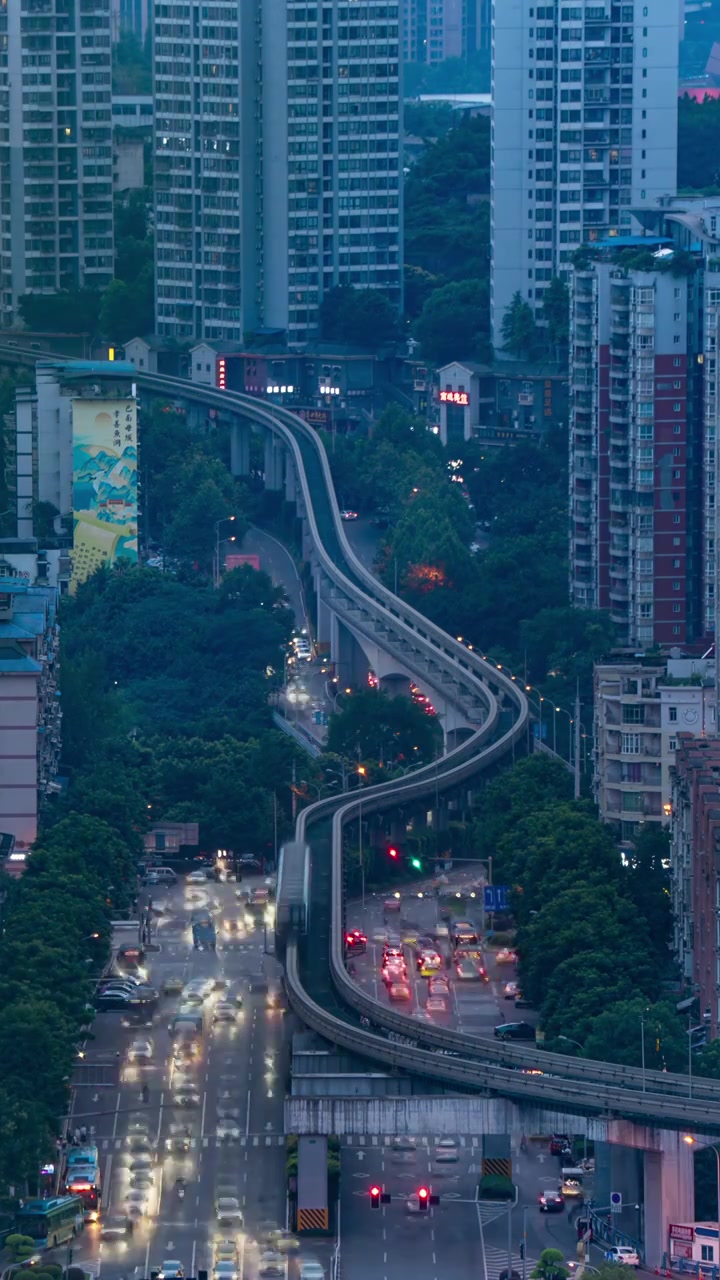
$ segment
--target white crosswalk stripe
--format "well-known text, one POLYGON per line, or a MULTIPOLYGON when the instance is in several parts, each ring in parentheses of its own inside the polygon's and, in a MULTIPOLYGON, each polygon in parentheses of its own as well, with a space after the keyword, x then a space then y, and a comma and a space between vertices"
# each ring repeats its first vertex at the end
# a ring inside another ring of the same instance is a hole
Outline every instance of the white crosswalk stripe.
MULTIPOLYGON (((507 1250, 485 1245, 486 1280, 499 1280, 501 1273, 507 1271, 508 1261, 508 1255, 507 1250)), ((512 1270, 523 1276, 523 1261, 518 1253, 512 1253, 512 1270)), ((536 1259, 528 1257, 525 1263, 525 1273, 528 1277, 536 1265, 536 1259)))
MULTIPOLYGON (((239 1144, 242 1148, 248 1145, 259 1146, 263 1140, 265 1147, 285 1147, 286 1143, 285 1136, 281 1134, 239 1135, 235 1138, 218 1136, 217 1134, 207 1134, 201 1140, 194 1138, 190 1138, 190 1148, 195 1150, 201 1141, 203 1148, 207 1148, 211 1145, 218 1147, 239 1144)), ((113 1149, 118 1152, 123 1149, 125 1145, 124 1139, 118 1138, 114 1139, 104 1138, 99 1143, 101 1150, 106 1151, 113 1149)))

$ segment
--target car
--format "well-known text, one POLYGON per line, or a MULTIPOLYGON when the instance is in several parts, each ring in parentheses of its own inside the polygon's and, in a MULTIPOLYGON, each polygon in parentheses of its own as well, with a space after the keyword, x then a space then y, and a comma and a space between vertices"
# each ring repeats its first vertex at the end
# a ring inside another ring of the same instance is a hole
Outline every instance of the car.
POLYGON ((300 1251, 301 1243, 297 1236, 290 1231, 284 1228, 278 1228, 275 1232, 273 1238, 273 1247, 278 1251, 285 1254, 296 1254, 300 1251))
POLYGON ((402 945, 386 943, 383 947, 382 959, 383 965, 389 960, 396 960, 400 962, 405 963, 404 951, 402 945))
POLYGON ((412 997, 411 989, 405 982, 394 982, 389 988, 388 994, 390 999, 394 1001, 409 1001, 412 997))
POLYGON ((443 962, 440 954, 436 951, 427 950, 422 952, 417 956, 416 963, 416 967, 422 974, 426 970, 431 974, 438 970, 442 969, 443 962))
POLYGON ((191 1144, 191 1136, 189 1128, 184 1125, 172 1124, 169 1128, 168 1135, 165 1141, 165 1147, 167 1151, 175 1153, 184 1153, 190 1150, 191 1144))
POLYGON ((133 1118, 128 1125, 127 1132, 127 1138, 130 1142, 135 1136, 147 1136, 150 1131, 150 1125, 148 1120, 144 1116, 133 1118))
POLYGON ((385 914, 399 912, 401 911, 401 902, 399 894, 398 897, 386 898, 383 903, 383 911, 385 914))
POLYGON ((504 985, 503 994, 504 999, 510 999, 514 1000, 518 993, 519 989, 518 983, 514 981, 510 981, 504 985))
POLYGON ((236 1262, 238 1257, 238 1250, 237 1241, 232 1239, 221 1239, 215 1242, 214 1249, 215 1263, 225 1261, 236 1262))
POLYGON ((230 1118, 224 1118, 217 1121, 216 1137, 221 1140, 236 1140, 240 1135, 240 1128, 237 1120, 230 1118))
POLYGON ((187 1008, 200 1008, 205 1002, 205 995, 198 990, 193 990, 183 992, 183 1005, 187 1008))
POLYGON ((153 1046, 151 1041, 146 1039, 139 1039, 132 1042, 128 1049, 128 1061, 134 1063, 147 1063, 151 1062, 153 1054, 153 1046))
POLYGON ((229 985, 229 980, 221 976, 213 978, 213 991, 216 993, 226 992, 229 985))
POLYGON ((237 1008, 242 1008, 244 1004, 244 997, 242 991, 236 991, 233 995, 232 999, 234 1004, 237 1008))
POLYGON ((149 1191, 146 1189, 131 1189, 126 1192, 124 1199, 125 1212, 134 1216, 141 1216, 147 1212, 149 1201, 149 1191))
POLYGON ((282 1254, 274 1250, 267 1250, 261 1254, 258 1266, 258 1272, 260 1276, 279 1276, 284 1277, 287 1272, 287 1264, 282 1254))
POLYGON ((388 966, 382 970, 382 980, 388 988, 397 983, 405 983, 408 976, 406 966, 392 965, 394 966, 388 966))
POLYGON ((221 1197, 216 1200, 215 1207, 215 1211, 216 1219, 219 1225, 227 1225, 239 1228, 242 1228, 244 1219, 239 1202, 235 1197, 221 1197))
POLYGON ((131 1218, 126 1217, 122 1215, 113 1215, 102 1220, 100 1232, 100 1239, 103 1241, 111 1241, 124 1240, 133 1234, 134 1224, 131 1218))
POLYGON ((129 1168, 131 1173, 135 1174, 146 1171, 151 1169, 153 1165, 153 1156, 147 1152, 139 1152, 132 1156, 129 1168))
POLYGON ((215 1280, 238 1280, 238 1276, 237 1263, 230 1260, 220 1260, 214 1265, 213 1273, 215 1280))
POLYGON ((213 1011, 212 1020, 213 1024, 220 1023, 236 1023, 236 1011, 232 1004, 223 1001, 218 1003, 213 1011))
POLYGON ((640 1259, 637 1250, 629 1246, 617 1245, 607 1249, 604 1256, 606 1261, 631 1266, 638 1268, 640 1265, 640 1259))
POLYGON ((299 1280, 325 1280, 325 1273, 321 1264, 315 1260, 305 1259, 300 1262, 299 1280))
POLYGON ((352 522, 358 520, 358 514, 356 511, 349 509, 344 509, 340 511, 341 520, 344 522, 352 522))
POLYGON ((558 1156, 563 1155, 566 1150, 570 1149, 570 1140, 568 1136, 564 1134, 552 1134, 550 1141, 550 1154, 558 1156))
POLYGON ((531 1024, 524 1022, 511 1022, 500 1024, 494 1028, 494 1037, 507 1041, 512 1040, 521 1040, 536 1041, 536 1030, 531 1024))
POLYGON ((199 1106, 201 1101, 200 1094, 196 1088, 182 1088, 175 1091, 172 1097, 172 1105, 183 1108, 191 1108, 199 1106))
POLYGON ((456 979, 459 981, 481 981, 485 975, 484 970, 481 970, 474 961, 466 959, 457 962, 455 966, 456 979))
POLYGON ((207 882, 206 872, 196 869, 187 874, 185 878, 185 882, 190 885, 198 885, 200 884, 205 885, 207 882))
POLYGON ((163 981, 162 992, 166 995, 171 995, 180 994, 185 986, 182 978, 176 975, 172 975, 163 981))
POLYGON ((417 1150, 417 1144, 414 1138, 402 1135, 398 1135, 392 1139, 391 1146, 393 1151, 401 1151, 406 1152, 417 1150))
POLYGON ((501 948, 496 954, 496 964, 516 964, 518 959, 517 954, 514 950, 507 948, 501 948))
POLYGON ((540 1212, 562 1212, 564 1208, 564 1198, 562 1194, 559 1190, 550 1188, 540 1193, 538 1200, 540 1212))
POLYGON ((441 995, 428 996, 425 1007, 429 1014, 446 1014, 448 1011, 448 1005, 446 997, 441 995))
POLYGON ((184 1270, 180 1261, 176 1259, 167 1259, 162 1262, 159 1273, 158 1280, 184 1280, 184 1270))
POLYGON ((454 1138, 448 1137, 440 1140, 435 1149, 435 1159, 436 1163, 457 1163, 459 1158, 457 1141, 454 1138))
POLYGON ((515 997, 514 1004, 516 1008, 532 1008, 532 1002, 519 991, 518 991, 515 997))
POLYGON ((130 1182, 132 1189, 146 1189, 155 1185, 155 1176, 151 1169, 145 1169, 132 1174, 130 1182))
POLYGON ((437 975, 430 979, 428 983, 428 994, 431 996, 445 996, 449 995, 449 983, 446 977, 441 975, 437 975))

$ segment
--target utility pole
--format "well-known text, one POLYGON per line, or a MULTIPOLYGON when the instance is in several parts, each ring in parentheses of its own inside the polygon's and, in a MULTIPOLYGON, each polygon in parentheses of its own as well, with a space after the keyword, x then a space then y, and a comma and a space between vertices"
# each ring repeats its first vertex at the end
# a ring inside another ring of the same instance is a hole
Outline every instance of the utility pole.
POLYGON ((580 757, 581 743, 580 705, 579 678, 576 684, 575 715, 575 749, 574 772, 574 799, 579 800, 581 793, 581 761, 580 757))

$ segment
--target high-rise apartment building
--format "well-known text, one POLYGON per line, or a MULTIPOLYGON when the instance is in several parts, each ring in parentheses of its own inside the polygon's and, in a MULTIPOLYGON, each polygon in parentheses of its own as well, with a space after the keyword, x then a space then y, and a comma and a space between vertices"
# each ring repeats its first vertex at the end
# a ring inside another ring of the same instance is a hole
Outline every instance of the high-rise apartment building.
POLYGON ((18 300, 24 293, 48 293, 85 286, 104 287, 113 277, 113 223, 110 0, 13 0, 0 6, 0 324, 9 325, 18 318, 18 300))
POLYGON ((614 0, 577 0, 573 3, 528 4, 526 0, 495 0, 493 8, 492 301, 492 328, 498 343, 504 312, 517 292, 539 311, 545 288, 553 276, 566 275, 571 254, 583 242, 594 242, 631 233, 635 210, 653 206, 658 198, 676 191, 677 85, 681 0, 623 3, 614 0))
POLYGON ((491 26, 490 19, 491 0, 403 0, 403 47, 404 61, 431 65, 435 65, 449 58, 467 58, 476 52, 490 49, 491 26))
POLYGON ((572 272, 571 286, 570 357, 570 582, 572 602, 577 606, 609 610, 616 624, 618 643, 633 650, 710 642, 716 629, 717 456, 718 436, 718 331, 720 327, 720 199, 713 197, 685 200, 678 196, 640 214, 647 234, 621 249, 603 248, 572 272))
POLYGON ((303 343, 316 333, 318 307, 325 292, 338 283, 381 289, 399 305, 402 273, 399 36, 399 5, 369 0, 296 3, 292 0, 217 0, 209 6, 197 0, 168 4, 155 4, 156 186, 156 277, 158 333, 182 339, 240 340, 246 332, 261 327, 285 330, 291 343, 303 343))

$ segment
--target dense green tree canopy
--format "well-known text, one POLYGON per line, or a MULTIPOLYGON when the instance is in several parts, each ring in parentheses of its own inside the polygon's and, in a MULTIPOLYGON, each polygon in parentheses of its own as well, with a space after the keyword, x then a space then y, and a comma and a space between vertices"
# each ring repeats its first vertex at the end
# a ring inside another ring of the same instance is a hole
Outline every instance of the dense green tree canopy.
POLYGON ((441 731, 436 718, 425 713, 423 709, 405 696, 391 697, 377 689, 368 689, 355 693, 346 699, 342 710, 330 717, 327 742, 328 750, 344 758, 361 762, 374 762, 388 768, 395 764, 409 764, 430 762, 442 748, 441 731))

